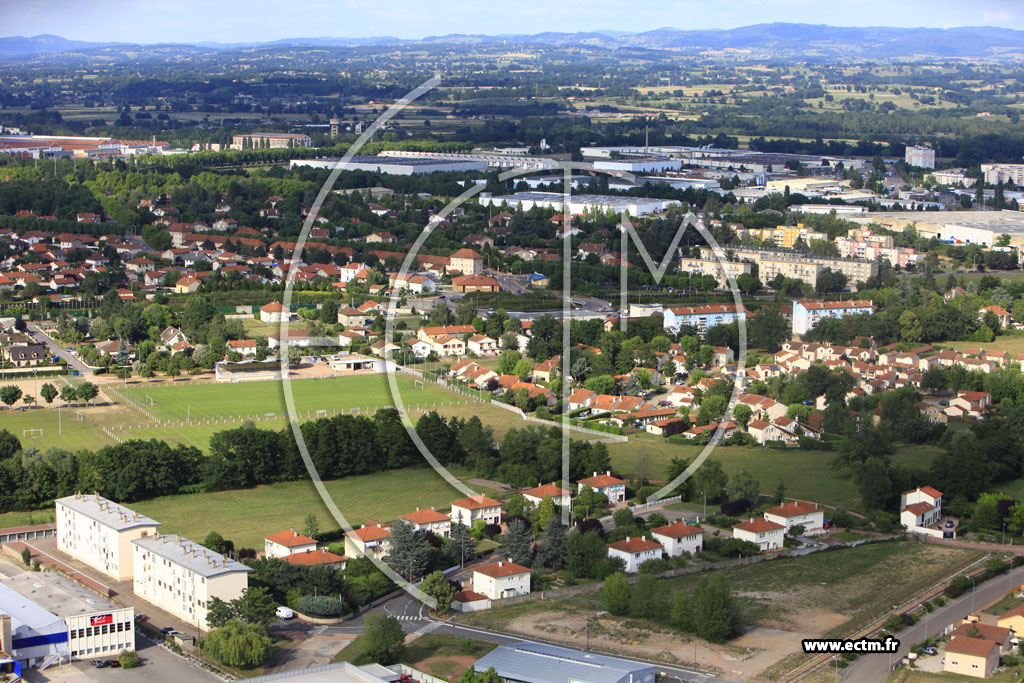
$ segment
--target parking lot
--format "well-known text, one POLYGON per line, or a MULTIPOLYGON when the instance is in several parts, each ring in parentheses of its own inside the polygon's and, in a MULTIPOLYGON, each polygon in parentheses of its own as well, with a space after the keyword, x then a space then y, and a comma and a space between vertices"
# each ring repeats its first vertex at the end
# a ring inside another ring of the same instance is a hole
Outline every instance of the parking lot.
POLYGON ((179 683, 212 683, 221 679, 192 665, 186 660, 177 656, 163 648, 153 644, 141 636, 136 637, 136 646, 143 665, 133 669, 107 668, 95 668, 86 661, 78 661, 60 666, 55 666, 43 671, 27 670, 23 678, 30 683, 79 683, 97 681, 109 681, 113 683, 161 683, 172 681, 179 683))

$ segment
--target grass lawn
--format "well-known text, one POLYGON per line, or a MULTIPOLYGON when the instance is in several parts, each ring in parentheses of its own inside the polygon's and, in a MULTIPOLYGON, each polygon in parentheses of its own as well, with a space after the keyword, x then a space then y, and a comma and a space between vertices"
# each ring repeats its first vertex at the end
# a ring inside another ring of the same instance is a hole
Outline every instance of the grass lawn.
POLYGON ((457 681, 468 667, 470 661, 479 659, 489 653, 499 645, 495 642, 483 641, 462 637, 438 634, 428 634, 418 638, 407 645, 404 652, 399 658, 400 662, 428 674, 457 681))
MULTIPOLYGON (((266 323, 256 318, 242 318, 241 321, 245 331, 254 338, 260 336, 266 337, 280 332, 281 326, 279 323, 266 323)), ((289 330, 307 330, 306 323, 302 321, 293 321, 289 323, 289 330)))
MULTIPOLYGON (((979 680, 978 678, 948 673, 930 673, 914 669, 902 668, 890 675, 885 683, 970 683, 979 680)), ((990 683, 1015 683, 1018 679, 1014 672, 1020 667, 1009 667, 984 679, 990 683)), ((822 678, 821 681, 832 681, 832 678, 822 678)))
MULTIPOLYGON (((760 483, 762 493, 772 493, 780 480, 785 483, 787 495, 806 498, 855 510, 859 508, 860 500, 849 470, 833 470, 831 462, 836 454, 827 451, 775 450, 756 447, 720 446, 713 451, 709 458, 719 461, 729 476, 746 468, 760 483)), ((678 457, 693 460, 699 453, 702 447, 678 444, 647 434, 630 435, 630 443, 609 445, 613 468, 619 473, 636 479, 644 476, 655 481, 665 481, 671 458, 678 457)), ((892 460, 916 469, 926 469, 939 452, 934 446, 901 446, 892 460)))
POLYGON ((40 448, 57 447, 73 450, 84 449, 94 449, 113 444, 113 440, 102 431, 101 427, 113 428, 125 423, 141 424, 145 423, 152 424, 149 419, 136 411, 118 406, 96 406, 65 409, 43 408, 23 411, 11 410, 0 411, 0 429, 6 429, 22 441, 23 446, 40 448), (43 429, 43 436, 24 436, 24 429, 43 429), (83 420, 76 419, 78 412, 82 413, 83 420))
MULTIPOLYGON (((165 533, 179 532, 199 542, 213 529, 239 546, 262 549, 264 536, 290 527, 303 528, 305 516, 312 512, 318 517, 321 532, 339 528, 310 481, 296 481, 257 487, 253 489, 171 496, 131 504, 132 508, 161 522, 165 533)), ((431 469, 408 469, 324 482, 332 499, 351 525, 358 526, 367 519, 389 521, 404 513, 427 507, 447 508, 450 502, 463 496, 431 469)), ((455 470, 456 476, 467 479, 469 472, 455 470)), ((5 515, 0 517, 0 526, 9 526, 5 515)), ((493 490, 483 490, 485 494, 496 495, 493 490)))
MULTIPOLYGON (((283 383, 275 381, 260 381, 234 384, 201 384, 171 383, 130 385, 120 391, 146 408, 162 420, 185 420, 190 414, 193 419, 197 417, 264 415, 268 413, 283 414, 286 410, 283 383), (149 397, 154 404, 149 406, 149 397)), ((374 374, 315 380, 311 379, 296 380, 291 383, 296 411, 302 414, 325 410, 331 413, 356 409, 374 409, 395 404, 386 375, 374 374)), ((423 388, 415 388, 411 378, 399 374, 396 378, 401 398, 407 406, 452 402, 458 395, 428 382, 423 388)))
POLYGON ((965 341, 949 342, 942 343, 941 346, 953 348, 957 350, 961 350, 965 348, 981 348, 987 350, 1005 351, 1014 354, 1024 354, 1024 334, 1006 334, 998 337, 991 343, 969 342, 965 341))

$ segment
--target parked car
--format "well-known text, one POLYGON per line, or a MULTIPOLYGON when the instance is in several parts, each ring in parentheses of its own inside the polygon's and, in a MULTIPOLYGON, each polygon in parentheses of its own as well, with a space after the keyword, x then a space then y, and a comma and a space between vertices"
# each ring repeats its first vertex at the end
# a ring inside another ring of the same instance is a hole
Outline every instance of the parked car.
POLYGON ((935 648, 931 647, 925 647, 927 648, 922 648, 921 652, 924 654, 933 656, 938 654, 938 652, 935 648))
POLYGON ((115 659, 107 660, 105 662, 105 666, 112 668, 121 668, 121 664, 119 660, 115 659))
POLYGON ((92 659, 94 660, 90 660, 90 665, 95 668, 105 668, 109 666, 107 660, 92 659))
POLYGON ((946 528, 953 528, 954 524, 953 520, 946 520, 945 525, 946 528))
POLYGON ((294 618, 295 614, 293 610, 285 606, 279 606, 276 610, 276 616, 281 619, 286 620, 294 618))
POLYGON ((170 634, 175 631, 172 627, 164 627, 159 630, 160 635, 165 636, 166 636, 170 634))
POLYGON ((140 613, 135 616, 135 620, 138 622, 145 622, 149 619, 148 615, 140 613))

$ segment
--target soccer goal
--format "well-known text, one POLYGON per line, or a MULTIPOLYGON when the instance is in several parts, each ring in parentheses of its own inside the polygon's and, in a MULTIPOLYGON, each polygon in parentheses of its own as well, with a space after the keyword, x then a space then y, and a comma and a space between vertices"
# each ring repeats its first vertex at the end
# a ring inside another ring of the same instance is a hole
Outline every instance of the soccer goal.
POLYGON ((85 418, 85 417, 84 413, 80 411, 76 411, 75 415, 74 420, 82 422, 84 422, 85 418))
POLYGON ((145 404, 151 406, 155 406, 156 404, 150 395, 145 395, 144 400, 145 404))
POLYGON ((423 381, 421 380, 414 380, 414 389, 425 389, 425 385, 423 381))
POLYGON ((27 429, 23 429, 23 438, 38 438, 44 436, 44 430, 41 428, 29 428, 27 429))
POLYGON ((327 410, 316 410, 316 415, 318 418, 327 416, 327 410))

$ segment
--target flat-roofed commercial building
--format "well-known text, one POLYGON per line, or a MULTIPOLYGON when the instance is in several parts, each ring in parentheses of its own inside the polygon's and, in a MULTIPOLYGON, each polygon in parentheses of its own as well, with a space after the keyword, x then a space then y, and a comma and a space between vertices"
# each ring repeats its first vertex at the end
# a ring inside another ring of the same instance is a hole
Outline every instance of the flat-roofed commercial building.
POLYGON ((307 147, 311 146, 311 139, 308 135, 302 134, 263 132, 254 132, 246 134, 234 135, 230 149, 239 150, 247 147, 256 149, 263 148, 284 148, 307 147))
POLYGON ((154 534, 161 525, 156 521, 96 494, 86 495, 76 494, 55 500, 58 549, 118 580, 130 580, 133 575, 133 554, 131 542, 136 539, 154 534))
POLYGON ((680 204, 679 200, 607 195, 581 194, 571 195, 568 199, 560 192, 536 192, 526 191, 503 196, 481 195, 479 200, 482 205, 500 206, 504 203, 513 208, 519 206, 525 211, 538 207, 565 210, 572 214, 580 214, 597 209, 604 212, 610 211, 619 214, 627 211, 634 216, 663 212, 671 206, 680 204))
POLYGON ((226 602, 240 597, 247 586, 247 576, 252 569, 180 536, 155 534, 133 540, 135 576, 132 591, 140 597, 202 629, 207 629, 206 621, 210 599, 216 597, 226 602))
MULTIPOLYGON (((477 172, 486 171, 488 167, 486 161, 472 160, 459 160, 439 158, 408 158, 377 156, 354 156, 342 168, 346 171, 361 171, 397 175, 414 175, 439 172, 477 172)), ((322 159, 297 159, 290 162, 290 168, 303 167, 333 169, 341 158, 324 158, 322 159)))
POLYGON ((616 658, 591 652, 583 652, 540 643, 520 642, 513 644, 499 646, 477 661, 472 667, 478 672, 485 672, 492 667, 502 680, 526 683, 655 683, 657 667, 648 664, 616 658))
POLYGON ((0 582, 0 649, 25 666, 40 667, 66 662, 70 659, 87 659, 99 657, 114 657, 122 651, 135 649, 134 610, 116 605, 61 575, 53 573, 24 572, 0 582))

